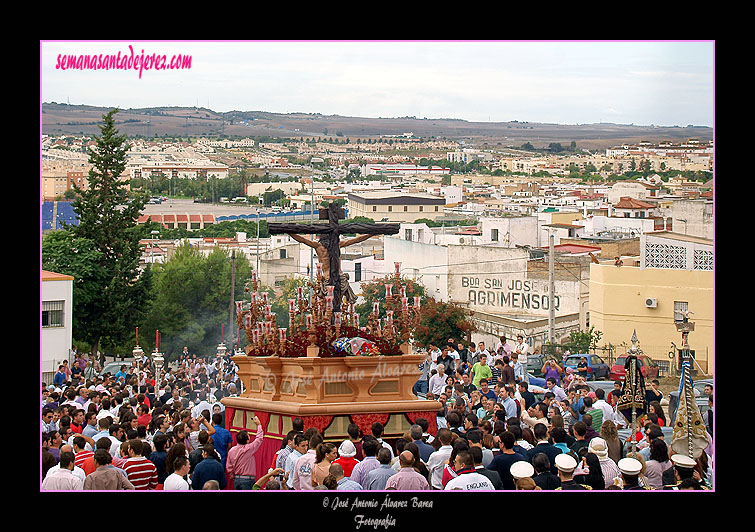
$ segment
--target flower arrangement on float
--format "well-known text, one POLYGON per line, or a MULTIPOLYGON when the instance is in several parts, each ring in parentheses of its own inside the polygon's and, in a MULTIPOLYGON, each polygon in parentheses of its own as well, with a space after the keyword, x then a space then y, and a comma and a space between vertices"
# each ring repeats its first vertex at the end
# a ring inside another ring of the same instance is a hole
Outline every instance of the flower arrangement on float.
POLYGON ((296 297, 288 300, 289 326, 279 329, 266 291, 260 293, 257 272, 253 270, 250 281, 245 284, 245 291, 250 293, 250 301, 236 301, 236 320, 239 327, 245 331, 248 345, 245 350, 248 356, 264 356, 297 357, 306 356, 307 349, 314 346, 319 347, 319 357, 367 356, 392 356, 405 354, 412 337, 412 332, 419 324, 422 308, 419 297, 414 297, 412 306, 406 294, 406 281, 400 277, 400 263, 396 262, 392 281, 385 284, 386 290, 384 305, 386 309, 386 318, 379 318, 379 302, 373 302, 373 309, 367 319, 366 326, 360 326, 360 317, 353 304, 343 298, 340 308, 347 310, 336 311, 333 302, 333 286, 324 286, 321 265, 317 263, 317 275, 313 282, 307 283, 311 289, 312 298, 306 297, 303 285, 298 287, 296 297))

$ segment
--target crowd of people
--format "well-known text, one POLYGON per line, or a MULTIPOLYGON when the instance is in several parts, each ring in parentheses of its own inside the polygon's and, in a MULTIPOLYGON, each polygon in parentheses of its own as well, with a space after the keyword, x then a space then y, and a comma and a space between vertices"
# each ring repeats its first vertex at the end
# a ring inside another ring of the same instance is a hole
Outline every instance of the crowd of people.
POLYGON ((503 337, 491 353, 481 341, 478 345, 453 342, 431 348, 419 368, 421 374, 414 391, 443 405, 432 419, 419 418, 405 433, 390 441, 383 438, 385 427, 376 421, 366 435, 353 422, 344 441, 326 441, 325 435, 296 418, 271 462, 258 470, 256 455, 266 434, 257 418, 254 434, 243 430, 233 436, 225 427, 223 397, 238 396, 243 390, 230 354, 207 361, 184 351, 174 368, 161 371, 158 377, 148 357, 125 364, 113 376, 84 371, 92 362, 75 359, 69 373, 64 366, 42 390, 42 490, 368 490, 606 490, 711 489, 713 485, 712 409, 706 413, 711 445, 695 460, 673 453, 662 428, 668 424, 657 382, 648 386, 648 411, 639 416, 631 437, 621 441, 618 431, 630 425, 615 408, 620 386, 608 393, 588 387, 582 375, 567 373, 555 362, 546 369, 547 389, 532 389, 523 370, 528 350, 520 339, 512 347, 503 337))
POLYGON ((231 353, 208 360, 189 354, 186 347, 174 367, 156 368, 152 359, 145 356, 121 364, 117 372, 99 375, 102 365, 99 359, 73 352, 70 367, 67 360, 60 364, 50 383, 42 383, 41 420, 41 474, 43 490, 118 490, 122 489, 171 490, 224 488, 226 481, 225 464, 237 458, 231 435, 225 427, 225 407, 220 401, 223 397, 238 396, 243 390, 231 353), (206 477, 216 483, 202 481, 206 477), (205 463, 204 457, 213 457, 205 463), (223 474, 217 475, 218 467, 223 474))

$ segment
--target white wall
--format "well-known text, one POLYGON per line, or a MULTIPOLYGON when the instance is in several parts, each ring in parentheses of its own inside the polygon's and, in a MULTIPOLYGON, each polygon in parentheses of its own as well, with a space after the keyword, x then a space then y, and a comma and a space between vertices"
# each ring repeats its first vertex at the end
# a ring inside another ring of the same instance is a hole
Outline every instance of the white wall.
POLYGON ((536 248, 538 244, 538 220, 536 216, 526 216, 524 217, 506 217, 502 218, 484 217, 480 219, 483 236, 482 241, 485 243, 492 243, 491 237, 492 229, 498 229, 498 243, 502 244, 508 247, 514 247, 517 245, 528 245, 536 248))
POLYGON ((42 284, 42 301, 64 301, 63 320, 65 324, 61 327, 41 328, 41 353, 40 368, 41 372, 57 371, 57 366, 64 360, 68 359, 69 351, 72 346, 73 280, 44 280, 42 284))
POLYGON ((580 223, 584 225, 584 235, 593 235, 605 231, 614 231, 628 233, 633 230, 636 235, 643 234, 649 232, 653 232, 655 223, 653 219, 627 218, 600 216, 594 216, 583 219, 580 223))
POLYGON ((713 202, 710 200, 675 200, 672 209, 673 228, 674 232, 708 239, 712 240, 714 235, 713 226, 713 202))
POLYGON ((385 263, 392 272, 394 262, 401 262, 400 270, 402 274, 426 286, 428 296, 433 297, 437 300, 444 301, 448 300, 448 288, 447 284, 449 252, 448 247, 409 241, 394 237, 385 237, 384 242, 384 253, 385 263))

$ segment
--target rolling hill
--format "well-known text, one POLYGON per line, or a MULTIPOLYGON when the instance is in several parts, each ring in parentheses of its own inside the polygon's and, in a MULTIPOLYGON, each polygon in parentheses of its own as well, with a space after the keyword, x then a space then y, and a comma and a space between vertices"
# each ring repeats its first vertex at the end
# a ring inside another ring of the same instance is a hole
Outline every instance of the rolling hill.
MULTIPOLYGON (((155 107, 136 109, 122 109, 116 116, 116 124, 121 133, 131 136, 171 136, 286 137, 345 138, 356 139, 377 138, 382 135, 400 135, 411 132, 416 137, 434 137, 455 140, 465 140, 466 144, 516 146, 529 142, 538 147, 558 142, 566 146, 574 140, 580 148, 601 149, 621 143, 667 141, 677 142, 693 138, 705 141, 712 139, 714 129, 704 126, 670 127, 629 125, 608 123, 567 125, 562 124, 519 122, 475 122, 446 118, 437 119, 408 117, 378 118, 300 113, 280 114, 261 111, 241 111, 217 112, 203 107, 155 107)), ((98 134, 102 117, 110 108, 52 103, 42 103, 42 132, 49 135, 78 134, 98 134)))

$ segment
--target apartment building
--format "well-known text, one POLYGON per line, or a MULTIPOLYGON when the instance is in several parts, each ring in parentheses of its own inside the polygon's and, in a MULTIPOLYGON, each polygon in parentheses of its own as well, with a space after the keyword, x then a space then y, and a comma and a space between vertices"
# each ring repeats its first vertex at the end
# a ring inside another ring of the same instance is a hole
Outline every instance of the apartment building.
POLYGON ((401 222, 412 222, 421 218, 427 218, 433 220, 444 215, 445 198, 423 193, 409 193, 398 191, 380 191, 374 192, 348 193, 348 197, 350 217, 362 216, 370 218, 376 221, 401 222))
POLYGON ((674 324, 682 319, 682 311, 692 311, 690 319, 695 322, 695 331, 690 334, 689 341, 697 362, 704 371, 711 372, 715 355, 714 326, 714 253, 712 240, 663 231, 640 235, 640 256, 633 259, 624 258, 622 266, 616 267, 613 260, 590 265, 590 324, 603 333, 601 342, 617 346, 628 343, 635 329, 640 340, 640 347, 645 353, 658 360, 668 360, 668 354, 672 349, 672 342, 681 347, 681 337, 674 324))

